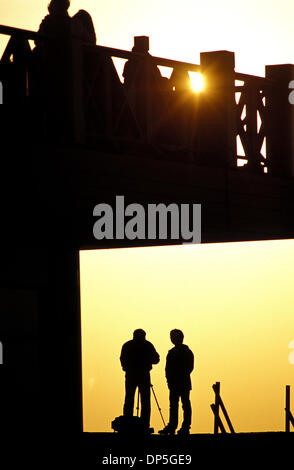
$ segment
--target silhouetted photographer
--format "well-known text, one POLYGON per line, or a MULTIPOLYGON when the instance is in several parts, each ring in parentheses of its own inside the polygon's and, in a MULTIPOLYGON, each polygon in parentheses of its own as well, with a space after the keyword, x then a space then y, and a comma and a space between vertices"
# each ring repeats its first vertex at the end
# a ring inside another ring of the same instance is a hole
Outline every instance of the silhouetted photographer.
POLYGON ((146 334, 144 330, 138 329, 133 332, 133 339, 124 344, 121 351, 120 359, 122 367, 126 374, 125 377, 125 399, 123 411, 124 416, 130 417, 133 416, 134 399, 136 388, 138 387, 141 398, 141 418, 147 429, 149 429, 150 415, 150 372, 153 364, 157 364, 159 361, 159 356, 151 342, 147 341, 145 338, 146 334))
POLYGON ((169 396, 170 404, 169 423, 163 430, 159 431, 159 434, 174 434, 178 425, 178 411, 179 399, 181 399, 183 410, 183 421, 181 429, 177 433, 183 435, 189 434, 191 423, 191 405, 190 400, 191 380, 190 375, 194 367, 194 355, 187 345, 182 344, 184 336, 182 330, 175 329, 170 332, 170 339, 175 346, 167 353, 165 372, 170 394, 169 396))

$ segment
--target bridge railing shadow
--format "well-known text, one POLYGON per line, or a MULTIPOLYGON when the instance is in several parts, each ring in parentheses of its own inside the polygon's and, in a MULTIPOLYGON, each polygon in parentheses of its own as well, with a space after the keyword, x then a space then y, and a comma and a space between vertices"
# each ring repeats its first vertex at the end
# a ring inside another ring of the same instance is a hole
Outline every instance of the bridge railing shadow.
POLYGON ((83 43, 74 33, 61 44, 56 40, 42 36, 35 32, 0 26, 0 34, 9 35, 10 39, 0 61, 0 79, 2 83, 4 104, 26 105, 30 122, 40 140, 62 141, 96 146, 100 149, 140 149, 140 154, 162 159, 187 161, 202 165, 250 170, 259 173, 270 173, 273 167, 280 173, 292 172, 291 137, 288 101, 281 100, 278 91, 281 82, 277 68, 283 66, 270 66, 266 78, 235 72, 234 53, 226 51, 200 53, 200 65, 171 60, 102 46, 95 46, 83 43), (132 64, 132 77, 123 83, 113 63, 113 58, 123 59, 132 64), (203 73, 205 84, 204 90, 195 94, 189 83, 189 72, 203 73), (32 49, 30 41, 37 41, 45 44, 45 56, 41 57, 37 47, 32 49), (172 70, 170 79, 160 76, 159 66, 168 67, 172 70), (287 120, 287 135, 276 117, 277 112, 287 120), (284 158, 280 157, 279 140, 284 136, 284 158))

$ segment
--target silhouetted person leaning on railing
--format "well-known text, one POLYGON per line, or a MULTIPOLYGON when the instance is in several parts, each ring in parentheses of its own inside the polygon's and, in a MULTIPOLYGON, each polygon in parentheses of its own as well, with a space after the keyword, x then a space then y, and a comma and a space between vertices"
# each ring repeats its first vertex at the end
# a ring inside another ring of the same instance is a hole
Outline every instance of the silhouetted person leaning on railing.
POLYGON ((194 355, 187 345, 182 344, 184 336, 182 330, 175 329, 170 332, 170 339, 175 346, 168 352, 166 360, 166 377, 170 394, 169 396, 170 404, 169 423, 163 430, 159 431, 159 434, 174 434, 178 424, 178 411, 179 399, 181 399, 183 410, 183 421, 181 429, 177 433, 183 435, 189 434, 191 423, 191 405, 190 400, 191 380, 190 375, 194 367, 194 355))
POLYGON ((150 372, 153 364, 157 364, 160 360, 159 356, 151 342, 147 341, 145 338, 146 334, 144 330, 138 329, 133 332, 133 339, 124 344, 121 351, 120 359, 122 367, 125 372, 125 400, 123 410, 124 416, 133 416, 134 401, 135 391, 138 386, 141 398, 141 418, 147 430, 149 429, 150 417, 150 372))

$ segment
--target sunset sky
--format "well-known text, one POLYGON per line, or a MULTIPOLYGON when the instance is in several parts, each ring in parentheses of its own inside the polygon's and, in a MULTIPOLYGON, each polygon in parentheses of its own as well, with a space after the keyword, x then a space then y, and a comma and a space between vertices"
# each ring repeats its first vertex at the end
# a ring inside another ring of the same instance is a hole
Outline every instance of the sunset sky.
MULTIPOLYGON (((81 252, 81 287, 83 368, 84 431, 111 431, 111 421, 122 413, 124 393, 124 379, 119 360, 120 350, 123 343, 131 338, 134 328, 144 328, 160 355, 162 361, 152 370, 152 381, 166 420, 168 416, 168 392, 164 376, 165 355, 170 348, 169 331, 173 328, 183 329, 185 336, 184 342, 190 346, 195 355, 195 370, 192 376, 193 432, 213 432, 213 419, 210 405, 215 400, 211 386, 217 381, 221 381, 221 394, 237 432, 256 431, 275 431, 284 429, 284 406, 285 384, 294 384, 294 294, 293 285, 294 263, 294 240, 284 241, 200 245, 156 248, 141 248, 81 252)), ((145 35, 150 36, 150 53, 157 56, 198 63, 200 52, 225 49, 235 52, 236 71, 251 74, 264 75, 265 64, 294 63, 294 3, 287 0, 241 0, 237 2, 231 0, 198 2, 190 0, 151 0, 147 1, 123 0, 72 0, 69 12, 74 15, 80 8, 88 10, 94 21, 99 45, 131 50, 134 36, 145 35)), ((47 13, 48 0, 0 0, 0 23, 36 31, 42 19, 47 13)), ((157 431, 162 425, 153 397, 151 423, 157 431)), ((4 47, 8 39, 0 35, 0 52, 4 47)))
MULTIPOLYGON (((211 387, 217 381, 221 381, 221 393, 236 431, 240 432, 261 431, 280 431, 284 429, 284 404, 285 385, 294 383, 293 347, 294 333, 294 295, 293 286, 294 264, 294 240, 260 242, 216 244, 92 251, 81 252, 81 293, 82 315, 84 416, 85 431, 110 431, 112 418, 121 414, 124 396, 124 374, 121 369, 119 358, 122 344, 131 338, 135 328, 144 328, 148 338, 155 346, 161 358, 160 363, 152 368, 152 381, 166 420, 168 419, 168 393, 164 373, 166 352, 172 347, 169 338, 169 331, 174 328, 181 328, 185 335, 184 341, 195 353, 195 370, 192 375, 193 432, 213 432, 213 418, 210 406, 214 401, 214 394, 211 387)), ((152 414, 151 423, 156 431, 163 426, 155 402, 152 397, 152 414)))

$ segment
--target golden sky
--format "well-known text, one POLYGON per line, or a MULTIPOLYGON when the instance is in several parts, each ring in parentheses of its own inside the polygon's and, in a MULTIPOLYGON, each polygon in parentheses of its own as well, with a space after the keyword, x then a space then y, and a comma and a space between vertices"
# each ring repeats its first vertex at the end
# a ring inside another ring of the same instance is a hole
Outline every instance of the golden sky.
MULTIPOLYGON (((124 374, 121 369, 119 357, 122 344, 132 338, 133 329, 143 328, 160 355, 162 361, 152 369, 152 381, 166 420, 168 419, 168 391, 164 375, 165 359, 167 352, 172 346, 169 339, 169 331, 174 328, 182 329, 185 336, 184 342, 193 350, 195 357, 195 370, 192 375, 193 390, 191 394, 193 410, 192 432, 213 432, 213 418, 210 405, 215 400, 211 386, 217 381, 221 381, 221 393, 236 431, 240 432, 261 431, 280 431, 284 429, 284 405, 285 385, 294 383, 293 347, 294 333, 294 296, 293 285, 294 263, 294 240, 284 241, 215 244, 91 251, 81 251, 81 293, 82 315, 84 416, 85 431, 110 431, 111 420, 122 413, 124 394, 124 374)), ((152 398, 152 414, 151 423, 157 431, 163 426, 154 400, 152 398)))
MULTIPOLYGON (((180 2, 172 0, 152 0, 139 2, 135 0, 110 0, 97 2, 97 0, 71 0, 70 14, 73 14, 81 8, 88 10, 92 15, 96 29, 99 44, 130 50, 133 44, 133 37, 137 35, 150 35, 150 52, 154 55, 199 63, 199 52, 224 49, 236 52, 236 71, 263 75, 265 64, 293 63, 293 28, 294 4, 289 0, 241 0, 237 2, 232 0, 196 2, 192 0, 184 0, 180 2)), ((49 0, 0 0, 0 23, 35 30, 46 13, 49 0)))

